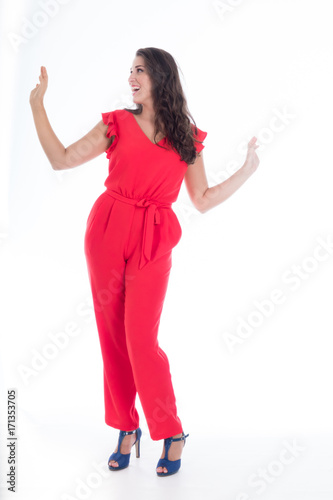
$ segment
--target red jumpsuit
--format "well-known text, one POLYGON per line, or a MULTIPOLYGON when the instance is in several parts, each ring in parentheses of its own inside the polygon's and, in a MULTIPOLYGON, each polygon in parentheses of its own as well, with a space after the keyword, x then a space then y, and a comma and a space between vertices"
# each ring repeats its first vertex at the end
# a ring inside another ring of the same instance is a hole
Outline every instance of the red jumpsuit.
MULTIPOLYGON (((152 440, 160 440, 182 432, 182 425, 178 415, 168 359, 158 343, 158 329, 172 264, 172 249, 180 240, 182 231, 179 221, 171 206, 177 199, 187 166, 177 153, 168 146, 166 137, 157 143, 169 148, 163 150, 147 137, 131 112, 121 109, 102 114, 103 122, 108 125, 107 137, 115 136, 111 145, 106 151, 109 162, 109 174, 105 182, 106 190, 97 198, 88 216, 84 242, 84 247, 103 362, 105 417, 106 424, 120 430, 133 430, 139 428, 139 416, 135 406, 136 393, 138 393, 152 440)), ((197 128, 198 134, 193 136, 202 142, 208 133, 197 128)), ((201 151, 204 145, 194 141, 197 152, 201 151)))

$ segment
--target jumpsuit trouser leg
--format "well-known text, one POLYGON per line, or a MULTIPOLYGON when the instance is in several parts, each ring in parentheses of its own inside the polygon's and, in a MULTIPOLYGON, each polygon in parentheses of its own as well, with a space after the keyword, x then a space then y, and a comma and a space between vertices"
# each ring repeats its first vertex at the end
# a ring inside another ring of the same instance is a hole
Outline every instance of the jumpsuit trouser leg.
POLYGON ((172 255, 171 251, 139 268, 144 220, 144 210, 116 199, 103 192, 94 204, 88 218, 85 239, 85 251, 103 362, 105 421, 107 425, 123 430, 133 430, 139 427, 139 416, 134 404, 137 392, 147 421, 151 439, 158 440, 183 432, 181 421, 177 415, 176 399, 173 388, 168 358, 158 343, 158 330, 172 264, 172 255))

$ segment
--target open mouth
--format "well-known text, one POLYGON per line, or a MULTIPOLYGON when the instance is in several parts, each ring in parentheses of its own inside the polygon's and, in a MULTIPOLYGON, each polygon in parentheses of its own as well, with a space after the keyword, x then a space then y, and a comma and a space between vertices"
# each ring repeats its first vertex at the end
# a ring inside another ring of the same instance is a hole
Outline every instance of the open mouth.
POLYGON ((134 87, 133 86, 132 91, 133 94, 139 91, 141 89, 138 87, 134 87))

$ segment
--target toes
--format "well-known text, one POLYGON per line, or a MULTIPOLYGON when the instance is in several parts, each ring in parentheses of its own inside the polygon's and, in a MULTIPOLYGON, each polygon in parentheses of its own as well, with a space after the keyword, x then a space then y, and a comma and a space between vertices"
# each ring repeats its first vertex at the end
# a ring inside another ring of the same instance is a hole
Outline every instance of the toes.
POLYGON ((166 468, 165 467, 161 468, 163 467, 158 467, 157 470, 157 472, 168 472, 166 468))

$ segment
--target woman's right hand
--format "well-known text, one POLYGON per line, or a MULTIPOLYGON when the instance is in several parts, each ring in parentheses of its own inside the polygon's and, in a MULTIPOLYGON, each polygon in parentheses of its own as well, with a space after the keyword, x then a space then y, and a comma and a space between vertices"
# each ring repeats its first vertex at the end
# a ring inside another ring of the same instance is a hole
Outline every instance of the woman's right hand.
POLYGON ((44 95, 46 91, 48 83, 48 77, 46 69, 44 66, 41 66, 41 73, 39 77, 40 83, 36 84, 36 88, 33 89, 30 94, 30 100, 29 100, 31 107, 43 104, 43 101, 44 95))

